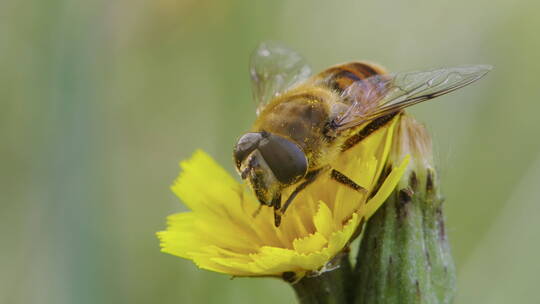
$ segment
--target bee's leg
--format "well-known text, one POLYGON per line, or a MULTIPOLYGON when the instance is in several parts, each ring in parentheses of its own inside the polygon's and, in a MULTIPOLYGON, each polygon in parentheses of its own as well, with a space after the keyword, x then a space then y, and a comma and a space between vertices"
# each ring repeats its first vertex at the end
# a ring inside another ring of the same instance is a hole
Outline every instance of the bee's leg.
POLYGON ((258 216, 263 206, 262 204, 259 204, 258 208, 252 213, 252 217, 255 218, 258 216))
POLYGON ((327 170, 330 168, 328 167, 324 167, 317 169, 308 173, 305 178, 305 181, 298 185, 288 198, 287 200, 281 209, 281 214, 284 214, 287 209, 293 200, 298 194, 301 191, 314 181, 322 172, 327 170))
POLYGON ((392 120, 399 112, 396 112, 377 118, 373 120, 367 125, 355 134, 350 137, 342 144, 341 149, 342 152, 347 150, 353 147, 360 142, 376 131, 380 129, 392 120))
POLYGON ((280 226, 282 213, 280 209, 281 209, 281 194, 280 194, 272 200, 272 205, 274 209, 274 217, 275 227, 279 227, 280 226))
POLYGON ((367 190, 361 186, 356 183, 352 180, 342 173, 334 169, 332 169, 330 175, 332 179, 355 190, 361 192, 367 192, 367 190))

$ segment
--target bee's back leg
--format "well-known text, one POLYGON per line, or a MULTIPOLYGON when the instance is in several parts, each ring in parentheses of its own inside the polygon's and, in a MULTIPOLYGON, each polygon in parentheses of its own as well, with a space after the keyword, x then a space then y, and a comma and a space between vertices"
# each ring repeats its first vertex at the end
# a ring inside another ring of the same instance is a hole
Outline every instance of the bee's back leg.
POLYGON ((367 192, 367 190, 353 181, 344 174, 338 171, 339 170, 332 169, 330 175, 332 179, 355 190, 361 192, 367 192))
POLYGON ((354 147, 357 144, 375 132, 383 127, 391 121, 399 112, 395 112, 390 114, 377 118, 372 121, 359 131, 355 134, 350 137, 342 144, 341 149, 342 152, 354 147))

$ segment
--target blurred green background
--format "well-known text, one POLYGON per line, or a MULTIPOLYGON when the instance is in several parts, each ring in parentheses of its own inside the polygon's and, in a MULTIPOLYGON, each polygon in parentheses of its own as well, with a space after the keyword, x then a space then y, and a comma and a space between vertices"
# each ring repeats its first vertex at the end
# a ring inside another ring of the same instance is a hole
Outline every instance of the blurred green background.
POLYGON ((160 252, 155 232, 165 228, 165 216, 184 209, 168 188, 178 173, 177 163, 201 147, 232 172, 231 150, 238 136, 248 129, 255 116, 247 69, 248 56, 260 40, 280 40, 302 53, 317 71, 336 63, 358 59, 378 62, 394 72, 473 63, 494 64, 495 70, 479 83, 410 110, 419 120, 425 122, 433 133, 446 201, 447 225, 458 270, 458 303, 539 303, 540 297, 537 290, 540 252, 540 192, 539 87, 540 22, 538 1, 339 1, 330 1, 92 0, 5 0, 0 2, 0 241, 0 303, 293 303, 294 295, 289 286, 274 279, 235 279, 197 269, 192 263, 160 252))

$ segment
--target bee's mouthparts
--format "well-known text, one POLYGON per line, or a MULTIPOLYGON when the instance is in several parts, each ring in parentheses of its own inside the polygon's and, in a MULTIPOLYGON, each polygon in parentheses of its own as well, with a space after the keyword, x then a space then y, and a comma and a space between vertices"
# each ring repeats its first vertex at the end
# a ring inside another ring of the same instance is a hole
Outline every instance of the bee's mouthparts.
POLYGON ((250 167, 246 167, 241 173, 241 175, 240 173, 242 179, 246 179, 247 178, 249 173, 250 173, 251 169, 250 167))
POLYGON ((241 172, 241 174, 240 174, 242 179, 246 179, 253 168, 255 168, 257 164, 257 160, 253 153, 249 156, 249 159, 246 166, 245 167, 241 172))

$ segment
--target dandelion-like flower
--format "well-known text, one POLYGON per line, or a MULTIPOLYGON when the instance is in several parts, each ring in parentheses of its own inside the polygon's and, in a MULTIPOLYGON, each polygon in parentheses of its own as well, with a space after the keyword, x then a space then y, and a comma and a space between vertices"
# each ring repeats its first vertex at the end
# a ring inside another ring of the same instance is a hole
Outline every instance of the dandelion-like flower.
MULTIPOLYGON (((192 211, 169 215, 167 230, 158 232, 162 251, 191 260, 200 268, 235 276, 272 276, 281 277, 285 273, 293 273, 296 280, 308 273, 323 272, 330 261, 346 248, 354 237, 358 235, 363 223, 381 206, 399 181, 407 165, 407 157, 387 175, 382 174, 389 152, 398 115, 393 121, 354 147, 341 154, 332 166, 349 177, 368 191, 357 191, 333 180, 327 174, 320 177, 297 196, 284 216, 280 227, 275 227, 272 208, 263 207, 258 215, 256 212, 260 205, 253 193, 244 184, 237 181, 204 152, 198 150, 191 159, 181 162, 182 172, 171 189, 192 211)), ((284 197, 290 194, 285 191, 284 197)))

